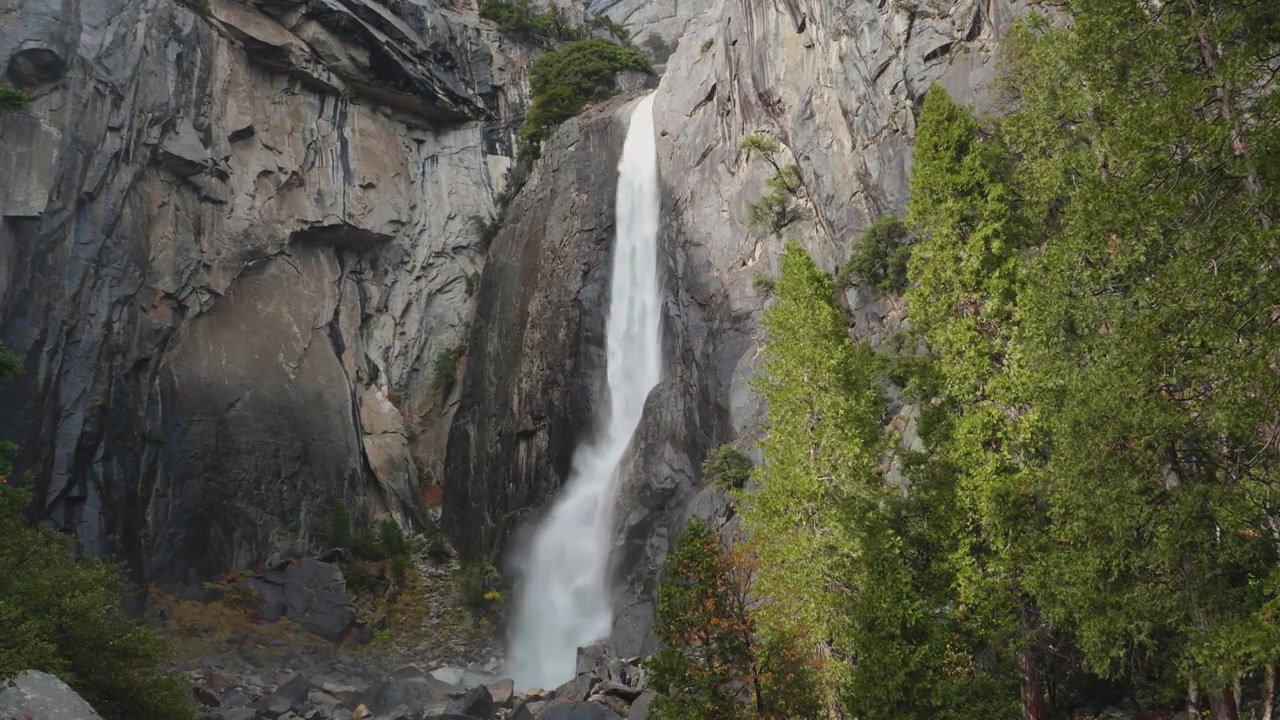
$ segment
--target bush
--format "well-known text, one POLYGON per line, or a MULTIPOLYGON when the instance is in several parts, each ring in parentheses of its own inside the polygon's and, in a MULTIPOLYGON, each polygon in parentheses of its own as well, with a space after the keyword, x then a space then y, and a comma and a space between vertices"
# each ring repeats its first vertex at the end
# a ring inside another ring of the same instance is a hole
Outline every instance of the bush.
POLYGON ((616 73, 623 70, 651 71, 648 59, 638 50, 602 40, 581 40, 540 56, 533 64, 530 76, 532 103, 520 131, 520 155, 537 158, 541 142, 550 131, 564 121, 579 114, 588 103, 605 99, 616 93, 616 73))
POLYGON ((656 64, 661 64, 666 62, 674 51, 675 47, 662 38, 661 36, 651 32, 646 37, 641 45, 649 52, 651 60, 656 64))
POLYGON ((712 48, 714 44, 714 39, 709 38, 700 45, 699 50, 699 54, 704 54, 712 48))
POLYGON ((469 220, 483 249, 487 249, 497 234, 500 228, 500 224, 497 218, 489 219, 479 215, 470 215, 469 220))
POLYGON ((910 234, 904 222, 896 217, 884 217, 875 221, 852 250, 848 260, 841 269, 836 279, 838 287, 846 287, 854 283, 873 287, 880 292, 897 295, 905 291, 908 283, 907 268, 912 249, 910 234))
POLYGON ((475 610, 484 610, 502 598, 499 591, 500 579, 496 570, 492 564, 482 560, 471 558, 462 563, 457 575, 458 593, 464 605, 475 610))
POLYGON ((761 272, 756 272, 753 279, 752 284, 757 293, 768 296, 773 293, 775 282, 773 278, 761 272))
MULTIPOLYGON (((0 83, 0 111, 12 111, 19 110, 26 106, 32 99, 23 92, 3 83, 0 83)), ((0 352, 4 352, 1 348, 0 352)))
MULTIPOLYGON (((22 367, 18 358, 4 348, 4 346, 0 345, 0 382, 18 376, 21 372, 22 367)), ((10 442, 0 441, 0 484, 4 483, 12 470, 11 460, 18 450, 18 446, 10 442)), ((1 91, 4 86, 0 86, 1 91)))
POLYGON ((456 380, 458 362, 465 351, 465 347, 461 344, 453 348, 441 352, 436 358, 433 365, 432 383, 437 390, 442 401, 448 398, 452 391, 456 380))
POLYGON ((141 621, 129 618, 120 605, 128 589, 119 567, 100 560, 76 560, 73 539, 51 529, 27 527, 22 514, 31 497, 23 491, 0 485, 0 629, 0 681, 30 668, 55 674, 77 691, 108 720, 143 717, 156 720, 185 720, 193 717, 196 710, 180 678, 162 672, 170 648, 160 634, 141 621))
POLYGON ((792 220, 791 200, 795 197, 801 184, 798 167, 794 164, 783 166, 778 163, 776 155, 782 149, 775 139, 761 133, 754 133, 743 138, 738 147, 748 153, 755 152, 761 156, 774 168, 775 174, 766 181, 765 191, 761 198, 749 206, 749 222, 751 226, 767 228, 777 232, 792 220))
POLYGON ((702 465, 702 478, 705 483, 723 491, 742 488, 748 480, 754 465, 749 458, 730 445, 720 445, 713 449, 707 456, 702 465))
POLYGON ((482 18, 495 22, 500 32, 525 41, 535 41, 572 40, 582 38, 582 33, 579 28, 571 24, 558 7, 553 7, 545 13, 536 13, 527 0, 482 0, 479 7, 479 14, 482 18))
POLYGON ((408 540, 400 526, 394 519, 387 518, 382 521, 379 533, 381 550, 386 557, 407 557, 409 553, 409 545, 408 540))
POLYGON ((593 19, 592 24, 595 26, 603 29, 611 35, 619 44, 627 46, 631 45, 631 33, 618 23, 608 16, 601 15, 593 19))
POLYGON ((338 502, 331 510, 329 529, 327 540, 328 544, 334 548, 349 549, 352 544, 351 526, 348 512, 344 503, 338 502))

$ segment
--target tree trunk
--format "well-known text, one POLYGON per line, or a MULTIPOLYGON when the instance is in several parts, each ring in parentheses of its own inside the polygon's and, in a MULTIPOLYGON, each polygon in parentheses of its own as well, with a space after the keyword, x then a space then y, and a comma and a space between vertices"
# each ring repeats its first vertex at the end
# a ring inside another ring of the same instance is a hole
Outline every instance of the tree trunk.
POLYGON ((1238 710, 1234 693, 1232 687, 1228 686, 1222 689, 1220 695, 1211 698, 1210 702, 1212 713, 1213 720, 1239 720, 1238 715, 1238 710))
POLYGON ((1021 677, 1021 698, 1025 720, 1043 720, 1044 716, 1043 712, 1038 671, 1031 644, 1027 643, 1023 647, 1019 654, 1018 660, 1021 677))
MULTIPOLYGON (((1246 191, 1257 205, 1256 210, 1261 227, 1265 230, 1271 229, 1271 218, 1265 206, 1259 201, 1260 187, 1256 166, 1249 154, 1241 124, 1233 107, 1231 94, 1226 80, 1217 77, 1217 54, 1209 37, 1206 27, 1202 25, 1196 30, 1202 60, 1210 77, 1216 82, 1215 93, 1223 118, 1230 126, 1230 142, 1232 154, 1243 162, 1246 171, 1245 184, 1246 191)), ((1197 0, 1188 0, 1188 5, 1193 16, 1199 16, 1199 5, 1197 0)))
POLYGON ((1273 720, 1274 706, 1274 701, 1276 686, 1275 664, 1270 662, 1265 665, 1262 693, 1262 703, 1261 720, 1273 720))
POLYGON ((1199 710, 1199 694, 1197 686, 1194 680, 1189 680, 1186 701, 1186 709, 1188 720, 1200 720, 1201 716, 1199 710))

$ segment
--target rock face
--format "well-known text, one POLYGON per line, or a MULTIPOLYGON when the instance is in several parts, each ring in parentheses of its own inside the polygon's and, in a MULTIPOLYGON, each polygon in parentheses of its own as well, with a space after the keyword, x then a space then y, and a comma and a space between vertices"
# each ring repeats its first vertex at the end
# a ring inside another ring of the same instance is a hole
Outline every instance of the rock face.
POLYGON ((56 676, 37 671, 26 671, 0 684, 0 720, 28 720, 34 718, 41 720, 101 720, 101 716, 82 698, 56 676))
POLYGON ((173 0, 10 0, 0 12, 0 68, 8 82, 35 98, 26 109, 0 116, 0 341, 26 360, 26 375, 0 392, 0 436, 23 442, 18 471, 31 473, 45 514, 74 532, 88 551, 121 553, 137 573, 164 583, 273 560, 312 544, 336 502, 413 525, 423 517, 419 468, 438 474, 450 405, 431 386, 431 363, 461 341, 472 309, 471 286, 485 254, 470 217, 488 218, 509 162, 513 122, 523 105, 523 52, 450 3, 364 0, 210 0, 208 15, 173 0))
POLYGON ((591 426, 593 400, 604 383, 604 307, 608 287, 618 161, 630 106, 615 101, 565 123, 544 145, 543 157, 508 208, 503 228, 494 240, 479 291, 479 305, 468 344, 460 406, 453 419, 446 461, 444 507, 445 526, 466 553, 498 554, 526 511, 554 494, 569 471, 574 446, 591 426))

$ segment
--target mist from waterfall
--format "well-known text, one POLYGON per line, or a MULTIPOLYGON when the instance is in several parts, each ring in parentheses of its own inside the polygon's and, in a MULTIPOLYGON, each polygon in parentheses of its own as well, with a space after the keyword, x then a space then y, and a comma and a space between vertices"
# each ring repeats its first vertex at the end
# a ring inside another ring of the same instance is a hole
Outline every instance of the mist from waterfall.
POLYGON ((576 648, 608 638, 613 622, 612 592, 609 583, 609 563, 622 461, 641 418, 646 396, 661 379, 660 292, 657 268, 659 217, 659 195, 653 117, 653 95, 647 96, 633 109, 619 164, 610 299, 606 324, 607 392, 598 435, 576 449, 570 477, 534 535, 518 588, 508 651, 508 670, 519 688, 553 688, 575 677, 576 648))

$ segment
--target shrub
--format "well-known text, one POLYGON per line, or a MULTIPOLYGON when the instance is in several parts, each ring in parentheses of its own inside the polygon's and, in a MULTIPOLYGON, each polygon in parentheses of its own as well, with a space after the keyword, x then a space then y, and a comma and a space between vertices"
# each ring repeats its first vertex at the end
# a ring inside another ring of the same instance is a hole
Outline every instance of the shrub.
POLYGON ((0 83, 0 111, 12 111, 19 110, 26 106, 32 99, 23 92, 3 83, 0 83))
POLYGON ((407 557, 409 553, 409 545, 408 540, 400 526, 394 519, 387 518, 382 521, 379 531, 381 549, 386 557, 407 557))
POLYGON ((582 31, 570 23, 558 7, 553 7, 545 13, 536 13, 527 0, 482 0, 479 7, 479 14, 482 18, 495 22, 500 32, 525 41, 533 41, 574 40, 582 37, 582 31))
POLYGON ((409 556, 407 555, 397 555, 390 558, 389 565, 391 575, 397 585, 403 586, 405 584, 412 566, 409 556))
POLYGON ((352 538, 348 511, 344 503, 338 502, 331 511, 327 543, 334 548, 349 549, 352 544, 352 538))
POLYGON ((883 217, 874 222, 851 251, 850 257, 841 269, 836 279, 838 287, 846 287, 854 283, 873 287, 883 293, 901 294, 908 285, 907 268, 912 248, 910 234, 903 221, 894 217, 883 217))
POLYGON ((479 271, 474 271, 464 276, 466 287, 466 294, 469 296, 474 295, 479 286, 480 275, 479 271))
POLYGON ((792 220, 791 200, 795 197, 801 184, 798 167, 794 164, 783 166, 779 164, 776 156, 781 147, 775 139, 761 133, 754 133, 743 138, 738 147, 748 153, 756 152, 774 168, 774 175, 766 181, 765 193, 754 203, 749 206, 749 222, 752 226, 779 230, 792 220))
MULTIPOLYGON (((17 357, 0 345, 0 382, 18 376, 21 372, 22 366, 17 357)), ((10 442, 0 441, 0 484, 4 483, 12 470, 11 460, 18 450, 18 446, 10 442)))
POLYGON ((222 599, 223 604, 229 608, 249 614, 255 612, 260 603, 257 594, 247 582, 237 581, 230 585, 223 594, 222 599))
POLYGON ((479 215, 471 215, 468 219, 471 224, 480 243, 482 248, 487 249, 497 235, 500 225, 496 218, 488 219, 479 215))
POLYGON ((752 284, 757 293, 764 295, 771 295, 774 289, 775 281, 772 277, 760 272, 756 272, 752 284))
POLYGON ((451 393, 456 382, 457 366, 459 360, 465 352, 465 347, 460 344, 455 347, 444 351, 437 355, 433 365, 432 378, 433 385, 437 390, 441 400, 447 399, 451 393))
POLYGON ((128 587, 118 566, 100 560, 76 560, 73 539, 46 527, 27 527, 22 514, 31 497, 26 492, 0 485, 0 629, 0 681, 30 668, 55 674, 77 691, 108 720, 144 717, 159 720, 185 720, 194 716, 195 709, 179 677, 162 672, 170 648, 160 634, 141 621, 129 618, 120 605, 128 587))
POLYGON ((593 19, 592 24, 597 27, 604 29, 611 36, 621 45, 631 45, 631 33, 618 23, 608 16, 601 15, 593 19))
POLYGON ((743 487, 749 478, 754 466, 749 458, 730 445, 720 445, 713 449, 707 456, 702 465, 702 477, 705 483, 724 491, 743 487))
POLYGON ((457 575, 458 593, 464 605, 475 610, 484 610, 496 601, 492 600, 494 593, 500 601, 501 595, 497 592, 500 580, 496 570, 492 564, 476 558, 470 558, 463 561, 457 575))
POLYGON ((649 53, 650 57, 655 64, 661 64, 666 62, 674 51, 675 47, 660 36, 652 32, 647 35, 645 39, 641 44, 649 53))
POLYGON ((712 48, 714 44, 714 39, 709 38, 700 45, 699 50, 699 54, 704 54, 712 48))
POLYGON ((580 113, 588 103, 608 98, 616 92, 616 73, 623 70, 652 71, 647 58, 638 50, 602 40, 580 40, 540 56, 533 64, 530 76, 532 103, 520 131, 520 155, 537 158, 541 142, 552 129, 564 121, 580 113))
POLYGON ((443 560, 448 558, 451 553, 447 542, 443 533, 433 520, 428 517, 423 533, 423 538, 425 542, 425 551, 428 556, 435 560, 443 560))

